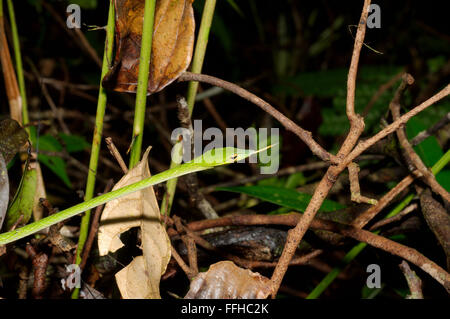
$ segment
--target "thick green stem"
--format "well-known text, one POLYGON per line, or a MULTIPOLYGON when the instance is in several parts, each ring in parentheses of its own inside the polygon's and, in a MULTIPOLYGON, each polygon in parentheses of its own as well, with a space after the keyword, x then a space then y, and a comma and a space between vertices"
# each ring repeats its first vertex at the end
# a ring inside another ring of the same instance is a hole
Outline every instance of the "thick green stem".
MULTIPOLYGON (((85 200, 87 201, 93 198, 95 185, 99 154, 100 150, 103 126, 103 121, 107 100, 107 95, 101 83, 101 81, 108 71, 109 69, 109 62, 112 58, 114 38, 114 5, 110 3, 107 26, 106 29, 106 37, 101 76, 95 125, 91 149, 91 153, 87 181, 85 196, 85 200)), ((80 264, 81 262, 81 254, 88 234, 90 218, 91 211, 87 210, 81 221, 80 232, 75 263, 80 264)))
MULTIPOLYGON (((213 20, 216 3, 216 0, 206 0, 203 10, 202 17, 193 58, 192 62, 191 71, 193 73, 201 73, 204 61, 211 25, 213 20)), ((163 198, 161 206, 161 214, 170 214, 177 183, 177 179, 173 179, 168 182, 166 186, 167 190, 163 198)), ((188 82, 187 100, 190 117, 193 111, 196 96, 198 88, 198 82, 188 82)), ((172 159, 170 166, 172 168, 178 166, 177 162, 172 159)))
MULTIPOLYGON (((311 292, 307 297, 307 299, 315 299, 319 297, 326 289, 337 277, 339 274, 345 267, 347 265, 359 255, 359 253, 368 245, 365 243, 360 243, 352 248, 344 257, 341 265, 332 269, 323 279, 311 292)), ((431 170, 435 176, 450 162, 450 150, 448 150, 433 166, 431 170)), ((414 197, 414 194, 410 194, 401 202, 388 214, 383 218, 389 218, 396 215, 400 212, 411 202, 414 197)), ((379 230, 373 233, 379 233, 379 230)))
POLYGON ((156 0, 145 0, 144 19, 142 36, 139 69, 137 90, 136 97, 135 111, 133 129, 133 139, 131 153, 130 155, 129 168, 133 167, 140 161, 143 136, 146 106, 149 72, 152 44, 153 28, 154 22, 155 6, 156 0))

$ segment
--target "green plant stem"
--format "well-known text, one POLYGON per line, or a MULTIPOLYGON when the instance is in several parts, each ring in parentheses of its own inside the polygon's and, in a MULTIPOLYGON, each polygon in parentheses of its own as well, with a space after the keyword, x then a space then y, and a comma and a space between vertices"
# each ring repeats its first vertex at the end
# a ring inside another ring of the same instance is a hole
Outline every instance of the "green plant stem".
MULTIPOLYGON (((103 121, 107 100, 106 92, 102 85, 101 81, 108 71, 109 69, 109 62, 112 58, 114 38, 114 6, 111 2, 110 4, 108 16, 108 21, 106 29, 106 37, 101 76, 95 125, 91 149, 91 153, 85 195, 85 200, 88 201, 93 198, 95 185, 99 154, 100 150, 103 126, 103 121)), ((91 211, 86 209, 85 215, 82 218, 80 228, 80 233, 78 241, 78 245, 75 260, 75 262, 78 266, 81 262, 81 256, 84 245, 88 235, 91 211)), ((77 288, 72 296, 72 297, 77 299, 78 290, 77 288)))
POLYGON ((14 9, 13 2, 12 0, 7 0, 8 12, 9 13, 11 29, 13 44, 18 82, 22 103, 22 123, 25 127, 25 128, 29 134, 30 130, 28 126, 26 126, 29 122, 26 93, 22 61, 18 31, 17 26, 14 9))
POLYGON ((143 31, 142 34, 138 81, 136 97, 135 111, 133 129, 133 139, 131 152, 130 156, 129 167, 131 169, 140 161, 144 127, 148 86, 149 71, 151 54, 153 30, 156 0, 145 0, 143 31))
MULTIPOLYGON (((206 0, 204 5, 202 17, 197 39, 196 45, 191 68, 191 73, 201 73, 204 61, 207 46, 211 27, 215 9, 216 4, 216 0, 206 0)), ((188 86, 187 97, 187 101, 189 110, 189 114, 192 115, 193 110, 196 96, 198 88, 198 82, 189 82, 188 86)))
MULTIPOLYGON (((319 297, 326 289, 336 278, 339 274, 345 267, 347 265, 359 255, 359 253, 368 245, 365 243, 359 243, 350 250, 344 257, 341 265, 334 268, 326 275, 323 279, 311 292, 306 299, 315 299, 319 297)), ((435 176, 450 162, 450 150, 448 150, 433 166, 431 170, 435 176)), ((401 202, 389 213, 384 217, 385 219, 394 216, 404 209, 411 201, 414 197, 414 194, 410 194, 401 202)), ((379 231, 378 231, 373 232, 378 235, 379 231)))
MULTIPOLYGON (((201 73, 203 65, 207 47, 211 26, 213 20, 216 3, 216 0, 206 0, 203 10, 202 17, 197 39, 191 68, 191 72, 196 73, 201 73)), ((162 201, 161 208, 161 213, 165 215, 170 214, 174 196, 176 191, 177 179, 172 179, 167 183, 166 188, 167 189, 162 201)), ((198 86, 198 82, 191 81, 188 85, 187 96, 187 100, 189 112, 189 116, 191 116, 193 112, 198 86)), ((179 165, 173 158, 169 168, 173 168, 179 165)))

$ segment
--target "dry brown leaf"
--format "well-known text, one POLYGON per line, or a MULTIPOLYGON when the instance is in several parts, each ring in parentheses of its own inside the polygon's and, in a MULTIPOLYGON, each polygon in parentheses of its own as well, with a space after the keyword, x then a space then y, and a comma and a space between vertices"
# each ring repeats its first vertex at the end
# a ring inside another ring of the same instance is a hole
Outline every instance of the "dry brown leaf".
POLYGON ((215 264, 211 265, 208 271, 201 273, 191 282, 190 289, 184 299, 266 299, 270 293, 270 279, 247 269, 240 268, 230 261, 222 261, 215 264))
MULTIPOLYGON (((194 45, 195 23, 192 5, 193 0, 156 0, 156 7, 148 89, 149 94, 157 92, 175 80, 180 74, 186 70, 190 63, 194 45)), ((103 80, 103 86, 117 91, 135 93, 137 88, 143 22, 143 18, 145 1, 139 0, 115 0, 116 18, 116 43, 117 47, 113 66, 103 80)))
MULTIPOLYGON (((124 246, 119 237, 119 235, 133 227, 140 227, 142 232, 142 245, 143 255, 136 258, 116 275, 116 280, 123 298, 151 299, 160 298, 159 289, 159 284, 161 276, 165 271, 171 256, 171 244, 165 229, 161 224, 159 207, 152 186, 118 199, 113 200, 107 203, 101 218, 101 224, 99 228, 98 241, 100 255, 105 255, 124 246)), ((132 169, 114 186, 114 190, 141 180, 150 177, 148 162, 149 147, 146 151, 141 161, 132 169)))

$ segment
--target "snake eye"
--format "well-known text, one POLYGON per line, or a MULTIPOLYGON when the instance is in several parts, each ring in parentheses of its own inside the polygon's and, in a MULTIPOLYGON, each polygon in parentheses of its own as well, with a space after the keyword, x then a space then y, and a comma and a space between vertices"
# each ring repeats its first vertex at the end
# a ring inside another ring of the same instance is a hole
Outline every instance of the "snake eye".
POLYGON ((231 156, 231 160, 233 160, 233 161, 237 159, 238 155, 239 154, 234 154, 231 156))

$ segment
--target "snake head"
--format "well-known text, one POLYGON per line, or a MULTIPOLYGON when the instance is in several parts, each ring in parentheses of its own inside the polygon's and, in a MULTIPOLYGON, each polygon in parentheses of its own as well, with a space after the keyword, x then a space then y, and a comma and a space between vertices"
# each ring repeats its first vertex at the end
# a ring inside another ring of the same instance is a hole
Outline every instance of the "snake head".
POLYGON ((193 162, 197 163, 201 163, 202 165, 213 166, 211 167, 222 165, 238 162, 247 158, 253 155, 263 151, 273 146, 273 145, 268 146, 259 150, 254 150, 240 149, 231 147, 219 148, 212 149, 206 152, 201 156, 194 159, 193 162))

